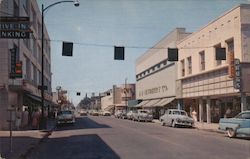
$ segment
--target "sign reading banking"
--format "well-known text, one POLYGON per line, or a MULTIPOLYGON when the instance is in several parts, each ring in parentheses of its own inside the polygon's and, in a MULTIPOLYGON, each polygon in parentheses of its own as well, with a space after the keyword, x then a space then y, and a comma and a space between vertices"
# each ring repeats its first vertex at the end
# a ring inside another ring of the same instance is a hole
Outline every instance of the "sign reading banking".
POLYGON ((29 17, 0 17, 0 38, 4 38, 19 39, 26 39, 30 38, 30 32, 31 34, 30 26, 29 17))

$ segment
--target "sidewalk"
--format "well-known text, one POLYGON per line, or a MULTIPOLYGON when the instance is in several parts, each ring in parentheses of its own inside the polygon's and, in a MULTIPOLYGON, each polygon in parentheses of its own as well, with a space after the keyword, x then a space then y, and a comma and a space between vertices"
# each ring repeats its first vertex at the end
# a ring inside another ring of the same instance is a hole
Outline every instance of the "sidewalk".
MULTIPOLYGON (((224 132, 221 132, 219 129, 218 131, 219 124, 215 123, 210 123, 200 122, 196 122, 194 126, 196 129, 201 130, 213 132, 222 133, 224 132)), ((161 124, 161 122, 159 120, 155 119, 152 121, 154 123, 161 124)))
POLYGON ((38 146, 41 141, 42 143, 42 140, 50 135, 55 126, 55 121, 53 120, 48 120, 47 127, 47 129, 45 130, 30 130, 18 131, 14 131, 12 132, 13 136, 12 143, 12 152, 10 152, 10 140, 9 135, 10 137, 10 132, 8 131, 0 131, 0 159, 2 157, 6 159, 12 159, 25 158, 26 155, 33 149, 37 146, 38 146))

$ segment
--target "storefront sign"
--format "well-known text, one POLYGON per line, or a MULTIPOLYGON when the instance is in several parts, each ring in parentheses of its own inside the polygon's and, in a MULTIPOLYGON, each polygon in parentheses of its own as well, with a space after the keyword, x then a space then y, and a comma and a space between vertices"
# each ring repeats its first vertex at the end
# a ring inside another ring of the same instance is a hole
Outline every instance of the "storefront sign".
POLYGON ((21 39, 25 39, 30 38, 30 32, 31 32, 30 28, 29 17, 0 17, 0 22, 1 20, 0 27, 0 38, 8 38, 21 39))
POLYGON ((165 85, 157 87, 156 87, 144 90, 139 92, 139 96, 150 95, 150 94, 163 93, 168 91, 168 87, 165 85))
POLYGON ((241 75, 240 60, 239 59, 235 59, 234 61, 235 69, 235 73, 234 84, 234 88, 237 89, 241 89, 241 75))

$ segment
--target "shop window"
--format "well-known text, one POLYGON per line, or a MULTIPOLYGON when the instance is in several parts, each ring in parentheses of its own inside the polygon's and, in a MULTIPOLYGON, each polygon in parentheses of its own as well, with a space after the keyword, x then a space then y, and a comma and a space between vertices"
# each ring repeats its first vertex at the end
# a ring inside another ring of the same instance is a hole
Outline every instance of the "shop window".
POLYGON ((187 58, 188 68, 188 74, 192 74, 192 60, 191 56, 187 58))
POLYGON ((200 59, 200 69, 201 71, 205 70, 205 51, 203 51, 199 53, 200 59))

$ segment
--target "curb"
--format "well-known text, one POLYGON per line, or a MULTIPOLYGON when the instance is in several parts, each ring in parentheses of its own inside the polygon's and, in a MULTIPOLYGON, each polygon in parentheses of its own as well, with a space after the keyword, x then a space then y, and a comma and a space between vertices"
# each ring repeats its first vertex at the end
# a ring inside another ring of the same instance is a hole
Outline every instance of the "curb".
POLYGON ((45 136, 44 134, 43 137, 41 139, 40 138, 38 142, 32 145, 23 153, 19 155, 18 159, 27 159, 28 155, 35 149, 50 136, 56 127, 56 125, 55 125, 49 130, 42 130, 39 132, 45 132, 45 136))
POLYGON ((220 134, 224 134, 224 132, 219 130, 210 129, 206 129, 195 127, 195 129, 203 131, 212 132, 219 133, 220 134))

